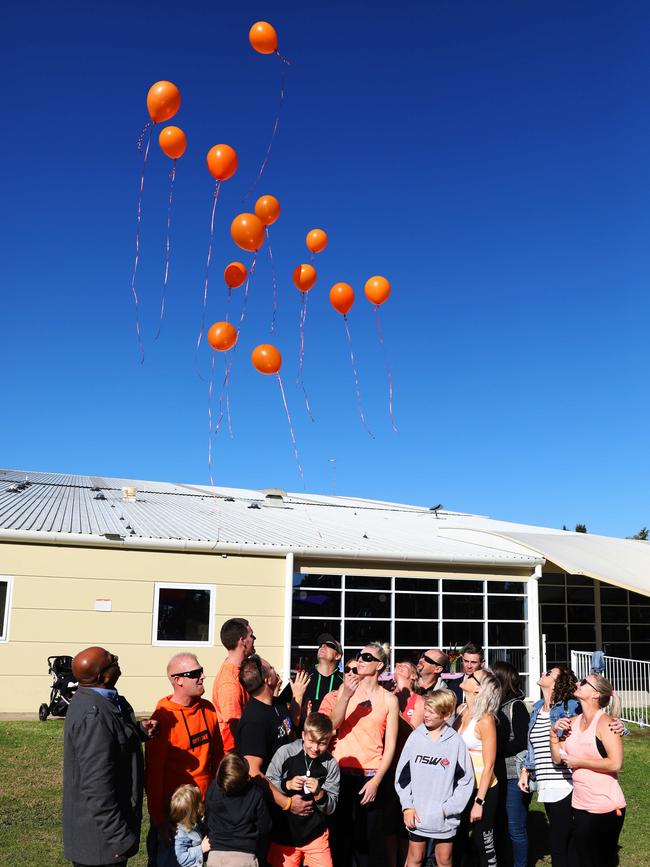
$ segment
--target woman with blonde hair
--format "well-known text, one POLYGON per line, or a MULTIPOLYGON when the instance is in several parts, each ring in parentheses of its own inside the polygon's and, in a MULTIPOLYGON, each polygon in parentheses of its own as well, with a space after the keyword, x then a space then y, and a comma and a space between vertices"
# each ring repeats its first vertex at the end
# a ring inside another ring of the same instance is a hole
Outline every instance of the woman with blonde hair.
POLYGON ((611 719, 620 716, 620 702, 610 682, 596 674, 591 674, 578 682, 574 695, 580 704, 582 713, 571 720, 568 728, 565 720, 561 720, 563 732, 569 731, 562 739, 555 730, 551 731, 550 740, 552 760, 557 764, 563 764, 572 770, 573 786, 572 802, 573 816, 573 840, 580 867, 615 867, 618 863, 618 841, 624 821, 626 802, 618 780, 618 774, 623 765, 623 741, 611 728, 611 719))
POLYGON ((395 663, 393 677, 395 686, 393 691, 399 701, 400 716, 413 729, 417 728, 423 721, 424 713, 424 698, 415 692, 414 685, 417 678, 417 667, 410 661, 404 660, 395 663))
POLYGON ((494 771, 497 751, 496 721, 501 701, 501 688, 498 680, 487 669, 480 669, 464 677, 460 684, 465 700, 458 710, 454 727, 463 739, 469 751, 475 778, 475 790, 463 814, 454 847, 454 864, 461 864, 470 829, 481 867, 496 867, 497 862, 494 841, 494 827, 498 798, 498 782, 494 771))

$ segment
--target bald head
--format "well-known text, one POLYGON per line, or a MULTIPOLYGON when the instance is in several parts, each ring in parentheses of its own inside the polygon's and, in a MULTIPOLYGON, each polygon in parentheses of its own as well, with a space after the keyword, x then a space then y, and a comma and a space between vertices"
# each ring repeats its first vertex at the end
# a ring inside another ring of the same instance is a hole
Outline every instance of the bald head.
POLYGON ((93 646, 85 649, 78 653, 72 661, 72 672, 80 686, 88 686, 113 687, 121 675, 117 657, 102 647, 93 646))
POLYGON ((185 672, 199 667, 198 659, 195 654, 182 653, 178 653, 171 658, 167 666, 167 676, 173 684, 172 676, 179 672, 185 672))

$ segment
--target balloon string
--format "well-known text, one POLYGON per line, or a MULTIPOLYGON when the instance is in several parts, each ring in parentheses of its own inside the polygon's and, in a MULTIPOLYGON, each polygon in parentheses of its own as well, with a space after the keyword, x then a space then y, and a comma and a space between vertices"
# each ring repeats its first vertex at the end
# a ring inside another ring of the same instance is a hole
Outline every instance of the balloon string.
POLYGON ((219 397, 219 414, 218 419, 215 425, 214 432, 215 436, 218 435, 224 415, 223 411, 224 395, 226 396, 226 406, 229 430, 232 439, 232 431, 230 419, 229 401, 228 392, 229 380, 232 366, 234 359, 234 349, 233 354, 230 360, 226 357, 224 358, 225 366, 225 375, 222 384, 219 397))
POLYGON ((137 148, 139 153, 142 153, 143 148, 143 144, 146 134, 150 127, 151 127, 153 131, 153 123, 150 119, 144 126, 137 140, 137 148))
POLYGON ((278 58, 287 66, 290 66, 291 64, 284 56, 280 54, 280 53, 276 48, 274 53, 275 53, 278 58))
POLYGON ((374 439, 374 436, 368 427, 363 409, 360 390, 359 379, 353 349, 352 339, 346 315, 343 316, 343 317, 349 348, 352 367, 354 376, 356 397, 359 412, 362 423, 368 434, 374 439))
POLYGON ((384 341, 380 320, 378 305, 375 305, 375 314, 379 338, 382 349, 385 364, 388 376, 389 388, 389 411, 391 422, 393 429, 396 433, 398 432, 393 415, 393 383, 392 374, 384 341))
POLYGON ((243 303, 239 322, 238 331, 241 330, 245 317, 246 313, 249 289, 250 283, 253 276, 256 265, 258 251, 255 251, 253 261, 249 270, 245 286, 244 293, 243 303))
POLYGON ((208 419, 209 423, 208 438, 208 471, 211 485, 214 487, 214 481, 212 471, 212 414, 211 405, 213 392, 215 364, 214 351, 211 356, 211 368, 208 395, 208 419))
POLYGON ((304 353, 304 332, 307 312, 308 292, 301 293, 300 333, 300 341, 299 368, 298 375, 296 379, 296 384, 301 386, 304 396, 306 409, 312 423, 314 418, 311 410, 307 393, 302 376, 304 353))
POLYGON ((213 196, 213 201, 210 226, 210 234, 206 265, 203 296, 203 306, 201 324, 200 330, 196 346, 196 352, 197 354, 202 340, 205 327, 205 321, 207 305, 209 277, 209 270, 212 256, 214 236, 214 228, 215 214, 221 185, 221 181, 217 179, 213 196))
MULTIPOLYGON (((256 178, 251 186, 243 198, 243 201, 246 201, 258 184, 269 160, 274 140, 278 130, 282 108, 284 101, 285 77, 285 69, 283 65, 281 73, 280 92, 278 108, 270 140, 267 149, 256 178)), ((278 53, 278 57, 282 60, 284 64, 289 65, 288 61, 278 53)))
POLYGON ((177 161, 175 158, 173 162, 173 167, 169 175, 170 181, 170 187, 168 203, 167 226, 165 253, 165 266, 162 295, 161 300, 160 317, 158 329, 154 339, 157 340, 160 335, 165 309, 165 302, 168 279, 170 259, 171 239, 171 226, 172 204, 174 184, 176 175, 176 167, 177 161))
POLYGON ((138 196, 136 232, 135 241, 135 257, 131 284, 131 288, 135 306, 135 324, 140 356, 140 363, 144 364, 144 348, 141 333, 139 318, 139 300, 136 288, 136 277, 139 260, 140 250, 141 221, 143 190, 145 177, 145 173, 153 130, 153 124, 149 121, 142 131, 138 140, 138 151, 142 153, 142 143, 147 131, 149 133, 144 153, 141 178, 138 196))
POLYGON ((226 414, 229 433, 230 440, 234 439, 231 421, 230 404, 229 391, 229 387, 226 390, 226 396, 225 400, 226 404, 226 414))
POLYGON ((297 445, 285 394, 280 374, 277 372, 276 374, 280 389, 288 422, 294 454, 300 475, 304 486, 305 484, 305 480, 303 470, 300 462, 297 445))
POLYGON ((277 279, 274 263, 272 248, 270 243, 268 226, 265 226, 265 234, 267 242, 272 274, 273 298, 273 304, 271 326, 270 333, 273 334, 275 333, 278 302, 277 279))

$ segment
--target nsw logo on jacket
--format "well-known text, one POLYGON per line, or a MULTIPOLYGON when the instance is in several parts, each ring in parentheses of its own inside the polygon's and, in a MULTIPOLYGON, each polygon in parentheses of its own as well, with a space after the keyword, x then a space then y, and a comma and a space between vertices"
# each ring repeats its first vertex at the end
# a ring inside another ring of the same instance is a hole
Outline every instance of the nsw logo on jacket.
POLYGON ((448 767, 450 763, 449 759, 436 756, 431 756, 427 755, 417 754, 414 759, 414 763, 418 763, 430 765, 439 765, 444 768, 448 767))

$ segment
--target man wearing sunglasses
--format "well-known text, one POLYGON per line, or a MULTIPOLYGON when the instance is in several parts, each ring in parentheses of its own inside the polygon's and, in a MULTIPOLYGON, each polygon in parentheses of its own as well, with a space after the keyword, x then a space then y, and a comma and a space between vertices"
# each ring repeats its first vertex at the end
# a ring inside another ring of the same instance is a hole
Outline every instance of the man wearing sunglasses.
MULTIPOLYGON (((342 647, 338 640, 329 633, 321 633, 316 640, 317 648, 315 666, 308 671, 309 680, 301 703, 300 728, 309 712, 317 712, 324 697, 330 692, 337 690, 343 682, 343 675, 339 668, 339 663, 342 656, 342 647)), ((290 692, 287 697, 287 701, 291 700, 290 692)))
POLYGON ((451 690, 456 697, 458 706, 463 702, 463 695, 459 685, 459 681, 451 679, 442 679, 443 672, 449 671, 449 657, 441 650, 437 648, 431 648, 420 655, 417 666, 418 679, 417 684, 417 691, 424 696, 436 690, 446 688, 451 690))
POLYGON ((138 853, 142 813, 143 781, 142 739, 155 735, 157 725, 149 721, 137 724, 131 705, 116 691, 115 686, 121 674, 118 657, 100 647, 89 647, 77 654, 72 662, 72 672, 79 685, 67 713, 64 729, 63 816, 64 856, 75 865, 125 865, 128 858, 138 853))
POLYGON ((203 797, 223 755, 223 745, 216 713, 212 703, 204 699, 204 671, 195 655, 190 653, 179 653, 172 657, 167 666, 167 675, 173 692, 159 701, 152 718, 159 721, 159 736, 146 744, 146 782, 147 804, 152 826, 147 843, 150 861, 160 867, 176 867, 177 863, 174 853, 172 828, 169 822, 168 809, 172 794, 180 786, 188 783, 197 786, 203 797))

